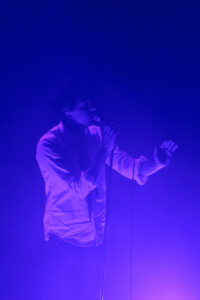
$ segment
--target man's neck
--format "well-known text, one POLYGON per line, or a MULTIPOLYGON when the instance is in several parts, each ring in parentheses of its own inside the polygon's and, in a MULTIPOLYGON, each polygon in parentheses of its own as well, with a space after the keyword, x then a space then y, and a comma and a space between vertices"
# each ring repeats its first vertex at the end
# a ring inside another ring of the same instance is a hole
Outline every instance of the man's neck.
POLYGON ((70 119, 66 118, 61 121, 62 126, 62 130, 64 134, 69 134, 69 132, 72 136, 81 137, 83 136, 87 128, 87 127, 80 124, 70 119))

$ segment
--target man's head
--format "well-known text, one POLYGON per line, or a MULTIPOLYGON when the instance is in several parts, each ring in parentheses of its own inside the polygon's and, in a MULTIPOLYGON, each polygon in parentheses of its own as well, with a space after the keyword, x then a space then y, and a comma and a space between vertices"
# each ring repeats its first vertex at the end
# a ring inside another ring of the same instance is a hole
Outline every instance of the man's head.
POLYGON ((97 119, 95 111, 96 110, 91 100, 91 94, 88 88, 78 83, 74 82, 68 80, 63 82, 56 91, 55 104, 56 109, 64 119, 69 119, 81 125, 86 126, 92 125, 97 119))

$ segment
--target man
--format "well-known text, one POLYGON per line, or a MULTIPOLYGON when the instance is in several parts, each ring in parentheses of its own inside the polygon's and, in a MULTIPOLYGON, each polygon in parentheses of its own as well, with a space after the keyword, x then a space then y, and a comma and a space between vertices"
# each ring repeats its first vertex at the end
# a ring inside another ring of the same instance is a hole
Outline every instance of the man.
POLYGON ((67 83, 61 90, 56 103, 61 117, 61 122, 45 134, 38 143, 36 157, 45 182, 45 188, 47 199, 44 216, 45 239, 47 242, 46 267, 44 300, 84 299, 89 300, 99 300, 100 286, 102 267, 102 246, 104 239, 106 216, 105 164, 109 165, 111 151, 113 154, 113 168, 127 178, 136 180, 137 184, 143 185, 149 176, 167 165, 177 146, 173 141, 165 141, 159 148, 155 148, 153 162, 142 156, 136 159, 121 151, 116 144, 116 133, 108 126, 99 126, 101 122, 86 90, 80 86, 67 83))

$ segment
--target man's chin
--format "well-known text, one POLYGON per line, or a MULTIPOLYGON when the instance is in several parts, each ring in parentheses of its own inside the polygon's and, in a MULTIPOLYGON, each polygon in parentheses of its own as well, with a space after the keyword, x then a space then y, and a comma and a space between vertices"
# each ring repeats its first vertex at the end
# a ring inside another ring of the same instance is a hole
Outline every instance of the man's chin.
POLYGON ((90 121, 88 126, 90 126, 94 125, 98 126, 98 122, 97 121, 93 119, 93 120, 90 121))

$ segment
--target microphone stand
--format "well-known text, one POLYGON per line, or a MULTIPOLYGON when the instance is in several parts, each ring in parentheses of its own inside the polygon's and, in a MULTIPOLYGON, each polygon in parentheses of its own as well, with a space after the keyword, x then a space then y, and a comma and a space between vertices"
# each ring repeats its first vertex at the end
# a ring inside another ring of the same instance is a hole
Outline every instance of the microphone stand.
POLYGON ((110 154, 110 160, 108 178, 107 192, 106 203, 106 219, 105 226, 104 245, 104 253, 102 270, 102 274, 100 292, 100 300, 103 300, 105 285, 105 277, 107 269, 107 262, 108 238, 109 226, 110 212, 110 208, 111 190, 111 181, 112 175, 113 157, 114 149, 113 149, 110 154))
MULTIPOLYGON (((102 274, 100 290, 100 300, 104 300, 105 280, 106 273, 107 269, 107 265, 108 237, 109 229, 110 211, 111 189, 112 170, 113 162, 113 156, 115 148, 111 151, 110 156, 110 160, 108 178, 107 192, 106 203, 106 221, 105 225, 104 246, 104 253, 102 270, 102 274)), ((133 160, 133 164, 132 183, 133 184, 132 191, 131 209, 130 213, 131 215, 130 234, 130 255, 129 253, 130 259, 130 281, 129 300, 133 300, 133 247, 134 241, 133 237, 134 229, 134 180, 134 172, 135 166, 133 160)), ((132 141, 129 135, 124 131, 122 132, 129 137, 132 145, 132 141)))
POLYGON ((133 235, 134 231, 134 201, 135 197, 134 182, 134 175, 135 163, 133 158, 133 164, 132 181, 132 187, 131 189, 132 191, 130 215, 130 289, 129 294, 130 300, 133 300, 133 253, 134 239, 133 235))

